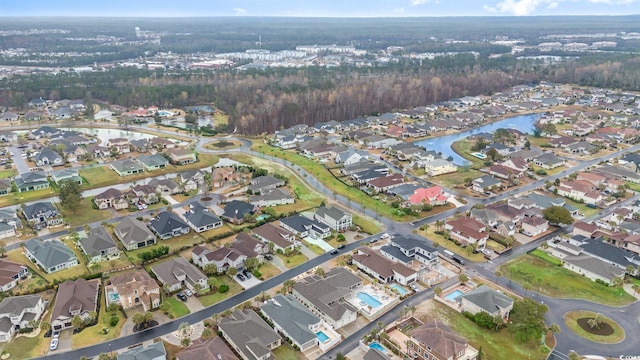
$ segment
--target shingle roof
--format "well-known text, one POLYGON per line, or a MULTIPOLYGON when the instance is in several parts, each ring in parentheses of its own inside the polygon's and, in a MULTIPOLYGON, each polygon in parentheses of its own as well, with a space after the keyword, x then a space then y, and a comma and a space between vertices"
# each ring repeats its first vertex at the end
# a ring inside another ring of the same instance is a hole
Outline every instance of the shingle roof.
POLYGON ((90 234, 85 238, 80 239, 80 243, 83 249, 88 256, 94 257, 100 255, 104 251, 117 247, 116 243, 111 236, 102 226, 98 226, 98 227, 90 229, 90 234))
POLYGON ((175 277, 179 275, 186 275, 186 282, 192 283, 206 277, 198 268, 181 257, 176 257, 152 266, 152 271, 156 274, 159 279, 161 279, 170 286, 177 283, 182 282, 175 277))
POLYGON ((465 299, 481 308, 491 315, 499 308, 506 308, 513 304, 513 299, 487 286, 480 286, 473 290, 460 296, 458 301, 465 299))
POLYGON ((126 217, 114 228, 114 232, 119 239, 121 241, 126 245, 130 245, 149 240, 154 239, 155 235, 148 229, 145 223, 132 217, 126 217))
POLYGON ((67 280, 59 285, 57 294, 55 304, 52 310, 51 317, 52 321, 62 316, 63 317, 71 318, 71 311, 79 310, 81 312, 87 312, 96 311, 97 307, 98 290, 100 286, 100 279, 87 280, 80 278, 75 280, 67 280))
POLYGON ((276 324, 286 332, 288 336, 299 344, 305 344, 310 341, 316 339, 316 333, 309 328, 321 322, 320 318, 313 314, 303 305, 299 302, 291 295, 287 295, 277 294, 270 301, 260 307, 261 311, 276 324))
POLYGON ((163 342, 159 341, 160 342, 153 343, 145 347, 143 346, 138 347, 119 354, 117 356, 117 360, 153 360, 163 356, 165 359, 167 354, 163 342))
POLYGON ((161 235, 172 232, 173 230, 178 229, 189 228, 189 226, 174 213, 170 211, 164 211, 157 214, 156 218, 150 219, 149 225, 156 233, 161 235))
POLYGON ((261 358, 270 353, 268 345, 281 339, 279 335, 261 318, 251 309, 234 311, 229 317, 222 318, 219 322, 219 328, 232 339, 232 340, 240 349, 241 355, 250 360, 254 360, 256 355, 261 358))
POLYGON ((40 295, 25 295, 21 296, 13 296, 4 298, 0 304, 0 315, 8 315, 9 317, 20 316, 25 309, 35 307, 41 299, 40 295))
POLYGON ((212 224, 218 223, 222 220, 219 218, 205 207, 198 203, 193 203, 191 209, 184 214, 185 218, 192 224, 196 227, 200 227, 212 224))
POLYGON ((437 320, 431 320, 426 323, 416 328, 411 331, 411 337, 423 344, 430 347, 436 353, 447 359, 451 358, 455 358, 456 355, 464 351, 467 345, 468 340, 454 332, 447 326, 437 320))
POLYGON ((57 265, 65 263, 75 258, 75 253, 60 241, 51 240, 47 241, 43 241, 39 239, 29 239, 25 244, 25 248, 42 264, 47 268, 53 267, 57 265))

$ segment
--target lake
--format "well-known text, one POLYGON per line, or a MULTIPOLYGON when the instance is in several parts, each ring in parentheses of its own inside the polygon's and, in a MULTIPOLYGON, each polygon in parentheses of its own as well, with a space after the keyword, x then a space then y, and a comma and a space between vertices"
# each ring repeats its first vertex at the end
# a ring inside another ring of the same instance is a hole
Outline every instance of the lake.
POLYGON ((68 130, 76 131, 96 136, 101 141, 101 145, 107 146, 106 145, 109 139, 116 138, 125 138, 129 140, 142 139, 144 138, 149 139, 156 137, 149 134, 133 131, 128 131, 119 129, 97 128, 72 128, 68 130))
POLYGON ((530 133, 533 131, 535 122, 541 117, 541 114, 526 114, 512 117, 479 127, 454 134, 430 138, 416 142, 416 144, 424 147, 428 150, 432 150, 442 154, 442 157, 446 159, 450 156, 453 158, 453 162, 457 165, 467 165, 471 163, 453 151, 451 144, 467 137, 472 134, 485 133, 491 133, 500 128, 509 128, 518 130, 524 133, 530 133))

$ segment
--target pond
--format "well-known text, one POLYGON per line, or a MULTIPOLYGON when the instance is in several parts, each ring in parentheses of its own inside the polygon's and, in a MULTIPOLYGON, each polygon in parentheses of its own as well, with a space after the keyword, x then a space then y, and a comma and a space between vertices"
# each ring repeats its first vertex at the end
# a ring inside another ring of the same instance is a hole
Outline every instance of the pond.
POLYGON ((445 159, 451 156, 455 164, 460 165, 467 165, 471 163, 459 155, 451 148, 451 144, 457 141, 465 138, 472 134, 485 133, 491 133, 500 128, 509 128, 518 130, 524 133, 532 133, 535 122, 540 118, 541 114, 526 114, 512 117, 458 133, 444 136, 430 138, 416 142, 417 145, 423 146, 428 150, 432 150, 442 154, 445 159))
POLYGON ((76 131, 96 136, 101 141, 101 145, 106 145, 109 139, 118 138, 125 138, 129 140, 142 139, 144 138, 149 139, 156 137, 156 136, 144 133, 133 131, 129 131, 118 129, 92 128, 71 128, 70 130, 76 131))
MULTIPOLYGON (((184 118, 180 118, 176 119, 166 119, 162 121, 163 126, 164 125, 177 127, 183 129, 187 129, 190 127, 194 127, 194 125, 188 124, 184 121, 184 118)), ((212 120, 210 116, 206 116, 202 117, 198 117, 196 127, 204 127, 213 124, 212 120)))

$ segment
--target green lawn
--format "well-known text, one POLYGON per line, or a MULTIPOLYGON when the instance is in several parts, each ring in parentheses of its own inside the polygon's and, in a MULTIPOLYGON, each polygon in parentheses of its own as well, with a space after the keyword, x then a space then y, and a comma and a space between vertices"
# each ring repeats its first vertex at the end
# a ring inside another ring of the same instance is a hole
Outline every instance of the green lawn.
POLYGON ((302 243, 314 253, 317 255, 321 255, 325 253, 327 251, 325 251, 317 245, 309 243, 309 242, 302 240, 302 243))
POLYGON ((32 338, 26 337, 15 338, 6 344, 3 351, 9 354, 9 359, 14 359, 18 360, 24 359, 28 359, 45 355, 49 349, 50 339, 44 338, 42 334, 32 338))
POLYGON ((553 265, 560 266, 562 265, 562 261, 559 259, 554 257, 543 251, 539 249, 535 249, 531 251, 530 250, 529 254, 536 257, 540 258, 548 262, 553 265))
POLYGON ((433 301, 434 313, 452 328, 456 332, 462 336, 467 338, 472 346, 477 349, 481 347, 484 354, 483 359, 500 360, 527 359, 536 359, 540 358, 539 347, 538 341, 532 341, 525 343, 520 342, 513 337, 507 329, 503 329, 499 332, 488 330, 479 326, 461 314, 443 304, 433 301))
POLYGON ((179 318, 183 316, 188 315, 190 312, 188 308, 185 304, 185 303, 179 300, 172 296, 170 297, 166 297, 163 301, 168 304, 170 305, 171 313, 176 317, 174 318, 179 318))
POLYGON ((16 175, 16 170, 12 169, 9 169, 5 170, 0 170, 0 179, 2 179, 12 177, 16 175))
POLYGON ((426 231, 422 230, 418 230, 418 233, 423 236, 432 241, 439 246, 449 250, 464 258, 468 259, 475 262, 487 262, 482 253, 467 255, 466 249, 460 246, 456 245, 453 241, 445 239, 443 235, 435 234, 434 224, 431 224, 429 228, 426 231))
POLYGON ((223 284, 229 285, 229 291, 222 293, 218 292, 203 296, 199 296, 198 299, 202 304, 203 306, 207 307, 214 304, 219 302, 236 294, 243 290, 240 284, 239 284, 226 275, 214 277, 216 278, 216 282, 215 286, 218 287, 223 284))
POLYGON ((571 331, 584 338, 594 342, 606 344, 613 344, 621 342, 625 338, 625 333, 621 326, 610 318, 606 318, 605 321, 614 329, 613 334, 606 336, 592 334, 582 328, 577 322, 578 319, 583 318, 594 318, 597 314, 590 311, 579 310, 577 311, 573 311, 566 313, 563 317, 564 322, 571 331))
POLYGON ((449 188, 464 187, 465 180, 469 178, 474 179, 482 176, 485 174, 477 170, 471 168, 459 167, 457 172, 446 174, 431 178, 430 180, 436 183, 439 183, 444 186, 449 188))
POLYGON ((190 232, 190 233, 173 238, 165 240, 159 240, 157 244, 126 252, 126 255, 130 261, 134 264, 139 264, 140 260, 137 255, 143 252, 149 251, 154 248, 162 246, 168 246, 170 250, 169 251, 170 254, 184 246, 192 247, 205 241, 200 235, 194 232, 190 232))
POLYGON ((262 274, 261 279, 263 280, 268 279, 277 275, 281 273, 281 272, 277 267, 272 264, 268 262, 265 262, 260 265, 258 269, 261 274, 262 274))
POLYGON ((96 188, 115 184, 123 182, 126 182, 129 177, 121 177, 113 170, 107 166, 97 166, 89 168, 84 168, 79 171, 79 175, 85 179, 87 183, 87 187, 92 188, 96 188))
POLYGON ((462 157, 471 162, 470 169, 478 170, 485 167, 483 160, 471 155, 470 153, 475 152, 471 149, 476 143, 465 140, 467 139, 462 139, 451 144, 452 150, 462 157))
POLYGON ((302 264, 308 260, 306 256, 302 254, 298 254, 293 256, 288 256, 288 257, 282 254, 277 254, 277 256, 281 258, 284 263, 285 266, 290 269, 298 266, 302 264))
POLYGON ((362 232, 372 235, 372 234, 376 234, 382 231, 382 228, 377 224, 372 221, 371 221, 364 217, 356 215, 352 215, 352 221, 354 225, 359 226, 362 232))
POLYGON ((119 337, 121 329, 126 321, 121 310, 117 310, 114 314, 119 318, 118 323, 113 327, 111 327, 110 322, 113 313, 107 311, 104 303, 100 303, 99 320, 98 325, 86 328, 80 333, 72 335, 72 344, 73 348, 79 348, 88 346, 102 342, 114 339, 119 337), (103 329, 108 329, 108 331, 105 335, 103 329))
POLYGON ((2 207, 24 203, 50 197, 57 196, 57 193, 51 188, 47 188, 47 189, 17 193, 11 193, 8 195, 0 197, 0 207, 2 207))
POLYGON ((634 297, 628 294, 620 287, 608 287, 592 281, 587 278, 562 267, 553 264, 532 255, 525 254, 507 263, 502 265, 500 269, 503 275, 521 284, 527 282, 531 284, 534 290, 546 295, 559 298, 573 298, 591 301, 607 305, 620 306, 636 301, 634 297))
MULTIPOLYGON (((39 276, 43 278, 48 282, 52 284, 54 280, 62 281, 68 279, 74 279, 89 274, 88 269, 83 265, 84 257, 79 257, 80 264, 71 268, 52 273, 53 274, 46 274, 35 264, 28 259, 24 253, 22 248, 18 248, 5 253, 8 259, 15 262, 28 264, 31 269, 39 276)), ((80 252, 74 247, 72 249, 77 255, 80 252)))
POLYGON ((579 213, 582 213, 586 217, 597 214, 601 211, 601 210, 602 209, 586 207, 588 206, 586 204, 577 202, 567 198, 565 198, 566 202, 571 205, 579 209, 579 213))
POLYGON ((283 345, 273 350, 273 354, 275 355, 275 359, 282 360, 302 360, 306 359, 300 351, 296 351, 288 347, 286 343, 283 343, 283 345))
POLYGON ((75 211, 63 208, 59 203, 56 204, 64 219, 68 222, 71 227, 81 226, 87 224, 105 221, 113 217, 110 210, 97 210, 92 208, 92 199, 88 198, 87 199, 83 199, 79 206, 75 208, 75 211))

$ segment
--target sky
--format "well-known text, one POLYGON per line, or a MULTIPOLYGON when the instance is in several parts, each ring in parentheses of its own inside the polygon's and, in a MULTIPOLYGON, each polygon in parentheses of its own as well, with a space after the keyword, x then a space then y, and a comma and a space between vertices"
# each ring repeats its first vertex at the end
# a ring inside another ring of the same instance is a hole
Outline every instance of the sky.
POLYGON ((301 17, 417 17, 440 16, 526 16, 549 15, 625 15, 640 14, 640 0, 312 0, 96 0, 0 0, 0 16, 115 16, 138 17, 227 16, 278 16, 301 17))

